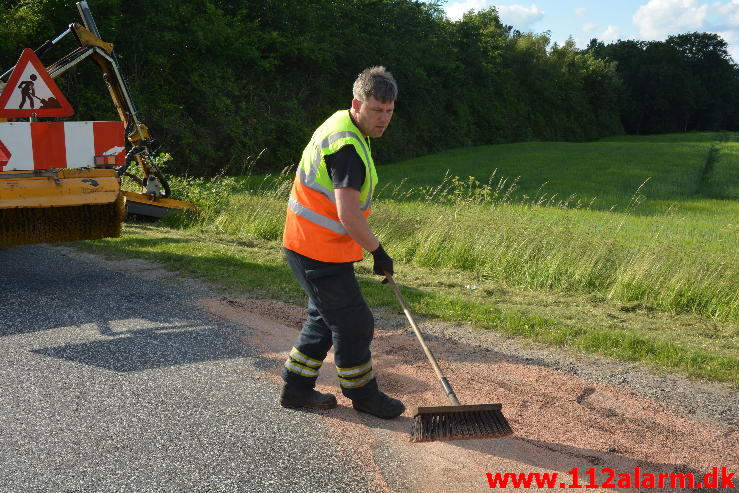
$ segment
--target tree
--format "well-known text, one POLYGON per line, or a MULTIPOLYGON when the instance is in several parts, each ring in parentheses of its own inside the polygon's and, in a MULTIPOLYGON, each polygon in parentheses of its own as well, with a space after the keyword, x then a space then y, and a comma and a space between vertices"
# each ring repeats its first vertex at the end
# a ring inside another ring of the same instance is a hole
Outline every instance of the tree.
POLYGON ((736 67, 728 52, 728 45, 719 35, 711 33, 699 33, 696 32, 667 37, 666 43, 676 49, 682 56, 692 77, 695 96, 695 113, 693 117, 692 126, 697 129, 705 129, 716 130, 727 128, 728 123, 737 111, 737 90, 739 90, 739 75, 736 67))
MULTIPOLYGON (((619 131, 613 100, 619 87, 610 64, 578 49, 573 42, 550 46, 549 34, 522 34, 503 24, 494 8, 466 14, 459 22, 446 19, 440 1, 392 0, 163 0, 154 3, 141 0, 96 0, 91 6, 103 39, 114 44, 138 108, 164 151, 174 156, 170 169, 196 175, 243 172, 244 164, 260 154, 259 170, 279 170, 295 162, 314 128, 334 111, 350 106, 351 85, 357 73, 370 65, 385 65, 396 75, 400 88, 392 130, 372 149, 378 163, 407 158, 454 147, 533 139, 591 139, 619 131)), ((9 68, 25 47, 35 47, 60 33, 70 22, 79 21, 77 12, 67 0, 0 0, 0 59, 9 68)), ((66 73, 57 81, 76 109, 75 119, 117 118, 98 68, 90 61, 66 73)), ((75 48, 71 35, 42 61, 49 63, 75 48)))

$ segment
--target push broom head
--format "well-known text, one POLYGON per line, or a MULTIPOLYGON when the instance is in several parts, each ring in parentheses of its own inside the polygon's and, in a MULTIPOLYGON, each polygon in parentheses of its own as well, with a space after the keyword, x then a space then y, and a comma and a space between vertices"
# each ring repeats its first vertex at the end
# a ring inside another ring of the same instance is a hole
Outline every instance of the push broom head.
POLYGON ((411 441, 416 442, 443 440, 453 440, 498 438, 512 434, 513 431, 503 414, 501 404, 486 404, 484 405, 470 405, 427 407, 419 407, 414 414, 414 422, 411 441))
POLYGON ((121 226, 126 214, 123 195, 119 194, 117 200, 112 203, 63 207, 35 207, 0 209, 0 247, 38 243, 64 242, 96 239, 108 237, 119 237, 121 233, 121 226))

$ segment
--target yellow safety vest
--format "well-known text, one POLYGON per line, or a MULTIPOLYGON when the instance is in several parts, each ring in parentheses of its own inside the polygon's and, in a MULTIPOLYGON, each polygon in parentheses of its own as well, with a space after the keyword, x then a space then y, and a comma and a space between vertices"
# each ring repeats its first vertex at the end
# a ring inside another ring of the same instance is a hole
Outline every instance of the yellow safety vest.
POLYGON ((329 117, 314 133, 309 143, 304 149, 292 188, 288 205, 283 241, 284 247, 316 260, 328 262, 348 262, 361 260, 363 256, 362 248, 348 234, 339 220, 334 193, 333 183, 326 166, 325 157, 336 152, 345 145, 353 145, 365 166, 366 176, 360 191, 360 207, 366 219, 370 213, 372 195, 377 186, 378 179, 370 148, 369 141, 364 139, 361 132, 354 124, 347 110, 341 110, 329 117))

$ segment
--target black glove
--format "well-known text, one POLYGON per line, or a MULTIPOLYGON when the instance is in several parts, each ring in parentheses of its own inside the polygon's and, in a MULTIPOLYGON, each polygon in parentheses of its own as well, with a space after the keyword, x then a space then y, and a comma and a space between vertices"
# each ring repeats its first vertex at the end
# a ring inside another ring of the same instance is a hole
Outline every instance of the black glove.
POLYGON ((393 261, 391 257, 387 254, 381 244, 380 244, 377 249, 371 252, 373 256, 374 260, 373 272, 378 275, 385 276, 385 273, 394 274, 393 265, 393 261))

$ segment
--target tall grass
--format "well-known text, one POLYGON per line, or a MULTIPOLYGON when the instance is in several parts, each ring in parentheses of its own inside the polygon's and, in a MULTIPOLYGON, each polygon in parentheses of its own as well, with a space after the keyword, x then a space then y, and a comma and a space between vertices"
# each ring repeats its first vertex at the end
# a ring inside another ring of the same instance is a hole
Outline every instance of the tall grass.
MULTIPOLYGON (((714 200, 690 194, 697 180, 707 179, 702 189, 721 197, 735 189, 738 180, 739 146, 726 141, 708 177, 702 175, 710 142, 642 143, 638 145, 656 146, 648 158, 637 152, 636 165, 623 158, 636 152, 630 149, 611 157, 617 164, 607 164, 608 173, 592 178, 582 189, 589 190, 593 182, 609 183, 609 174, 620 166, 622 181, 611 185, 609 198, 618 201, 617 206, 601 209, 593 205, 597 198, 586 193, 582 199, 574 185, 568 193, 549 193, 543 186, 533 187, 534 178, 516 179, 495 171, 485 181, 438 171, 436 183, 412 173, 382 188, 370 221, 390 253, 399 261, 420 266, 460 269, 508 285, 540 290, 584 293, 625 304, 625 310, 638 305, 666 311, 693 313, 718 320, 739 321, 739 237, 737 226, 739 203, 734 200, 714 200), (657 178, 644 173, 641 166, 648 161, 657 178), (626 183, 633 186, 628 195, 622 195, 626 183), (664 156, 665 162, 654 163, 655 156, 664 156), (650 189, 659 200, 650 199, 650 189)), ((187 189, 185 198, 204 204, 198 216, 178 218, 179 225, 236 236, 250 236, 277 241, 281 236, 292 173, 245 179, 225 178, 177 183, 177 189, 187 189)), ((552 174, 559 158, 547 143, 496 146, 504 156, 543 152, 540 176, 552 174)), ((629 147, 627 142, 566 145, 589 147, 585 154, 607 155, 616 145, 629 147)), ((561 171, 569 177, 558 185, 576 184, 584 169, 576 157, 568 156, 575 169, 561 171)), ((485 161, 489 149, 478 149, 478 159, 485 161)), ((472 155, 470 150, 459 150, 460 155, 472 155)), ((461 169, 470 164, 462 160, 461 169)))
POLYGON ((257 176, 201 178, 173 178, 169 184, 176 190, 178 199, 194 202, 198 207, 197 211, 166 217, 164 222, 169 225, 186 228, 196 228, 203 231, 242 237, 253 237, 266 240, 277 240, 281 238, 290 188, 292 184, 293 170, 284 169, 282 173, 257 176))
MULTIPOLYGON (((460 204, 454 207, 432 204, 384 203, 374 218, 376 229, 393 255, 404 261, 424 266, 456 268, 475 272, 481 276, 498 280, 506 284, 540 290, 554 290, 596 294, 607 299, 640 304, 667 311, 690 312, 722 320, 737 320, 739 316, 739 273, 737 269, 736 242, 723 248, 719 245, 696 245, 686 237, 696 225, 685 222, 675 213, 662 216, 634 217, 627 214, 579 209, 555 209, 534 204, 460 204)), ((728 234, 717 241, 730 241, 728 234)), ((733 214, 739 213, 739 207, 733 207, 733 214)))

